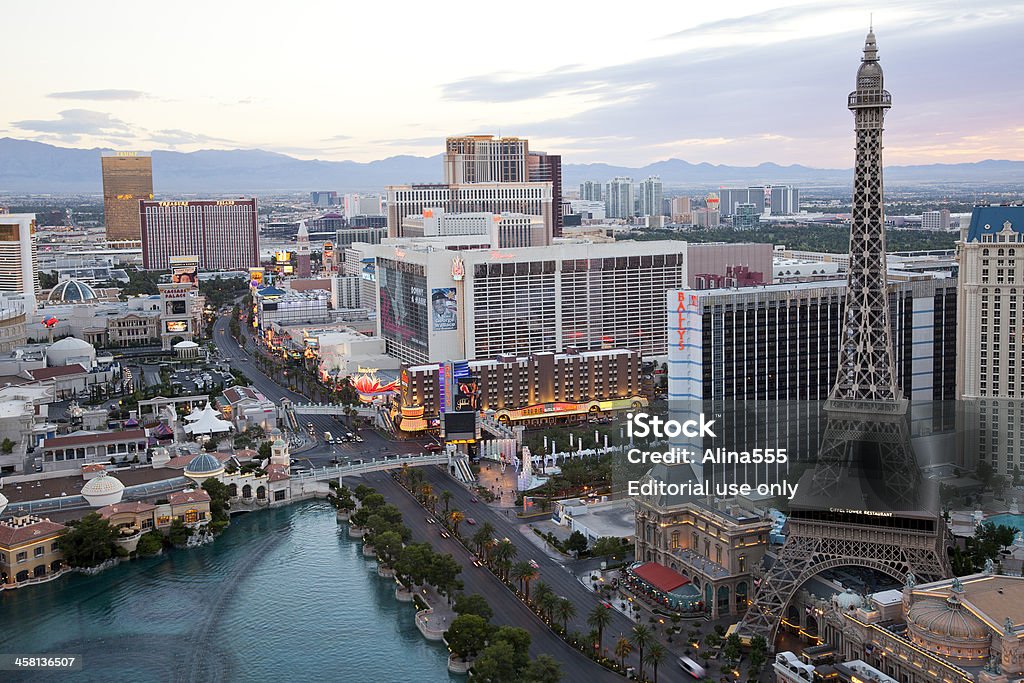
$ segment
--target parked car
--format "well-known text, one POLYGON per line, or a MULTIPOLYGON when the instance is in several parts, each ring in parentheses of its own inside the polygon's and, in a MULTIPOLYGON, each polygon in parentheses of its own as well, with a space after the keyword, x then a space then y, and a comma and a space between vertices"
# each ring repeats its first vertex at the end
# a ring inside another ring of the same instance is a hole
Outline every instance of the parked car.
POLYGON ((467 524, 472 525, 476 525, 476 520, 470 517, 467 517, 465 521, 466 521, 467 524))

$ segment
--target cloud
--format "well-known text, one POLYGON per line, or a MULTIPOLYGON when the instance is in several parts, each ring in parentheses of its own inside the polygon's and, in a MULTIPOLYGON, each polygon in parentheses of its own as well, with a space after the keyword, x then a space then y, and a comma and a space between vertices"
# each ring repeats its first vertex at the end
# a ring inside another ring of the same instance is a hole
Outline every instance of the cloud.
MULTIPOLYGON (((535 107, 546 113, 559 106, 573 113, 514 122, 518 132, 548 149, 557 149, 556 142, 567 141, 579 149, 578 159, 597 160, 611 156, 640 163, 656 155, 749 165, 765 160, 836 166, 850 163, 853 123, 846 106, 846 95, 853 87, 865 31, 860 27, 833 35, 807 34, 795 39, 710 50, 682 49, 669 54, 597 68, 562 68, 535 75, 487 74, 452 82, 441 89, 447 99, 499 103, 562 97, 535 107), (607 137, 634 138, 629 142, 595 143, 596 139, 607 137)), ((1024 47, 1018 36, 1024 25, 1021 15, 1009 16, 1001 5, 952 21, 930 21, 919 4, 911 19, 876 27, 887 88, 893 93, 894 105, 886 120, 887 152, 891 163, 913 163, 912 149, 919 136, 954 130, 954 138, 1015 124, 1024 105, 1024 91, 1009 86, 1002 64, 1024 63, 1024 47)), ((770 20, 761 13, 745 18, 754 24, 770 20)), ((778 21, 793 14, 779 11, 774 15, 778 21)))
POLYGON ((84 109, 71 109, 58 112, 58 119, 43 120, 39 119, 10 122, 14 127, 27 131, 53 135, 66 142, 76 142, 81 136, 112 137, 131 137, 134 133, 132 126, 108 113, 84 109))
POLYGON ((136 100, 151 97, 148 93, 139 90, 119 89, 100 89, 96 90, 66 91, 50 93, 45 97, 56 99, 88 100, 93 101, 105 101, 136 100))
POLYGON ((338 141, 344 141, 353 139, 352 136, 340 134, 339 135, 335 135, 324 139, 325 142, 338 141))
POLYGON ((384 139, 370 141, 370 144, 386 146, 406 146, 423 147, 444 145, 444 136, 439 135, 437 136, 431 136, 408 138, 384 139))
POLYGON ((192 144, 219 143, 229 143, 234 141, 228 139, 215 137, 183 130, 179 129, 164 129, 155 131, 148 132, 148 139, 154 142, 174 146, 192 144))

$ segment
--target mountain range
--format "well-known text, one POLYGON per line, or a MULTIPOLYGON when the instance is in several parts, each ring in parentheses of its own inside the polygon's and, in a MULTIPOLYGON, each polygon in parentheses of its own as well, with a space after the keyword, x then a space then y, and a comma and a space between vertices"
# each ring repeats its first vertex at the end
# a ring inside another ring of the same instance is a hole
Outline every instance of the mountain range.
MULTIPOLYGON (((388 184, 439 182, 443 176, 442 154, 429 157, 397 156, 370 162, 304 160, 271 151, 237 149, 233 150, 203 150, 187 153, 167 151, 153 151, 154 187, 159 197, 172 193, 210 193, 332 190, 345 191, 378 191, 388 184)), ((707 187, 769 183, 788 183, 804 185, 849 185, 853 174, 851 169, 821 169, 804 166, 767 163, 749 167, 692 163, 674 158, 635 168, 600 163, 563 165, 563 185, 570 189, 583 180, 605 181, 615 176, 628 176, 637 181, 650 175, 659 175, 666 186, 707 187)), ((0 137, 0 193, 101 193, 100 152, 112 150, 63 148, 44 143, 0 137)), ((886 180, 890 183, 917 184, 967 183, 992 185, 1024 183, 1024 161, 987 160, 974 163, 886 166, 886 180)))

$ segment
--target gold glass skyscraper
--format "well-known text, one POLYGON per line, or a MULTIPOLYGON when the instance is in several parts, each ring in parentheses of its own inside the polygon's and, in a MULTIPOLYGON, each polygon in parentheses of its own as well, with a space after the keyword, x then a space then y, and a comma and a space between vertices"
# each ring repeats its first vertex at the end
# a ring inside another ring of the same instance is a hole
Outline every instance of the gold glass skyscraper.
POLYGON ((137 152, 114 152, 103 154, 101 158, 104 199, 104 209, 107 240, 141 240, 141 235, 139 201, 153 199, 152 160, 150 155, 137 152))

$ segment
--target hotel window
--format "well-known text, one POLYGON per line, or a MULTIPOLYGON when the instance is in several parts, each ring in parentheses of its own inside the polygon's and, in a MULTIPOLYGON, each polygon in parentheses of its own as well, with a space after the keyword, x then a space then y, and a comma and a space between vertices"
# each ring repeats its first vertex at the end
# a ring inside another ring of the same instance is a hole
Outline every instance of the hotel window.
POLYGON ((671 549, 676 550, 680 549, 680 533, 678 530, 672 531, 670 545, 671 549))
POLYGON ((28 560, 27 551, 23 551, 16 554, 16 563, 22 563, 28 560))
POLYGON ((40 545, 34 548, 34 557, 38 558, 45 554, 45 546, 40 545))

